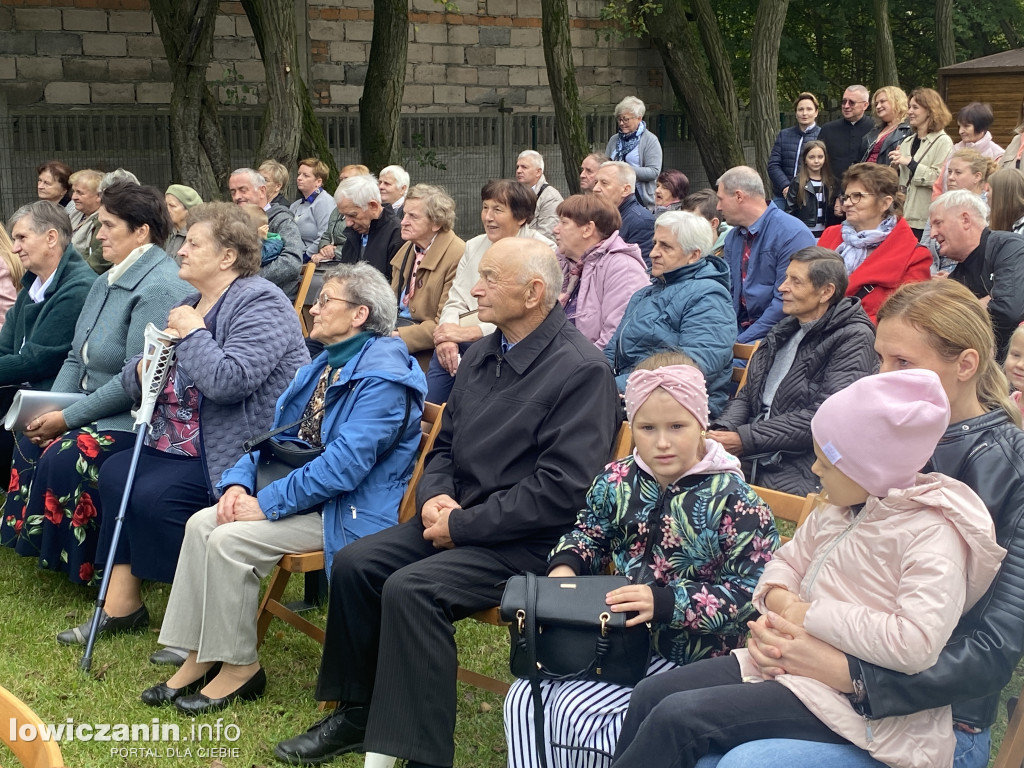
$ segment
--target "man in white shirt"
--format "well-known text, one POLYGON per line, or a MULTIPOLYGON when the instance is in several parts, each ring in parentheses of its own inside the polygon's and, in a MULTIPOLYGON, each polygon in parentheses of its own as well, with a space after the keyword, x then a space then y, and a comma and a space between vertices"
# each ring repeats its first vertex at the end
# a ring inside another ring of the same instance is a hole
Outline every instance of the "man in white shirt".
POLYGON ((537 196, 537 203, 531 227, 550 239, 554 239, 553 229, 558 222, 557 209, 563 198, 562 194, 547 182, 544 173, 544 158, 535 150, 525 150, 517 157, 516 172, 516 180, 530 187, 537 196))

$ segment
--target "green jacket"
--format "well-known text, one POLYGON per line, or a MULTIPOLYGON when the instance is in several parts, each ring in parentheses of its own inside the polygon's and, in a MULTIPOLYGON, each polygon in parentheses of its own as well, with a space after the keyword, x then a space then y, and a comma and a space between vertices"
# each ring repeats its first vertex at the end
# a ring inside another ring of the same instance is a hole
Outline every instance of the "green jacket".
POLYGON ((70 350, 77 320, 96 275, 73 247, 69 244, 62 256, 42 302, 36 304, 29 296, 29 289, 37 278, 35 274, 27 271, 22 281, 22 287, 14 305, 8 312, 0 334, 0 385, 15 385, 27 382, 35 389, 49 389, 70 350))

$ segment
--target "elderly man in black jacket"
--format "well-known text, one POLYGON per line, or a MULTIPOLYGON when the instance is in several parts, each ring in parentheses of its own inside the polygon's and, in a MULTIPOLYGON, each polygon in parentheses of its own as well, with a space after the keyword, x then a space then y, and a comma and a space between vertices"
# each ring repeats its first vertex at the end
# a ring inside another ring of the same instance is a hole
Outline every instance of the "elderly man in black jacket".
POLYGON ((819 489, 819 481, 810 469, 815 460, 809 422, 824 399, 878 368, 874 348, 874 327, 857 299, 844 297, 848 282, 844 261, 831 250, 813 245, 794 253, 780 288, 785 316, 766 336, 750 361, 746 385, 726 406, 707 434, 735 455, 743 458, 749 482, 801 496, 819 489))
POLYGON ((346 220, 345 242, 335 259, 343 263, 367 262, 383 273, 390 280, 391 260, 403 244, 400 231, 401 225, 390 204, 383 205, 378 183, 372 174, 363 174, 344 179, 334 192, 338 211, 346 220))
POLYGON ((478 299, 480 320, 495 324, 498 330, 475 343, 463 356, 443 418, 442 427, 417 489, 418 518, 347 545, 334 559, 325 643, 316 695, 319 700, 340 702, 338 709, 307 732, 277 745, 275 755, 286 762, 309 764, 361 749, 407 759, 410 766, 453 765, 457 658, 452 623, 498 603, 507 577, 521 572, 544 572, 548 552, 583 504, 587 486, 609 458, 619 419, 618 391, 603 355, 568 322, 557 300, 563 279, 551 248, 538 241, 510 238, 495 243, 482 259, 473 295, 478 299))

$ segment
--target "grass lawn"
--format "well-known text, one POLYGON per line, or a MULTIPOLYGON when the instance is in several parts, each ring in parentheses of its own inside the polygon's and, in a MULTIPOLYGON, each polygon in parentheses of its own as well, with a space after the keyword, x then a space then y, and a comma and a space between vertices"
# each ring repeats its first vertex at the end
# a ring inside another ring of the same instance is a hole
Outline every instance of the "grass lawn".
MULTIPOLYGON (((20 558, 11 550, 0 547, 0 573, 4 574, 0 599, 0 683, 28 703, 45 722, 59 724, 72 717, 75 723, 148 724, 157 716, 162 724, 178 724, 182 742, 62 742, 62 749, 68 768, 176 766, 223 766, 227 768, 279 765, 272 757, 272 745, 305 729, 320 716, 312 696, 320 655, 318 644, 276 620, 261 651, 261 662, 267 669, 269 684, 266 696, 257 702, 241 704, 196 720, 179 715, 174 708, 153 709, 140 703, 139 692, 169 676, 169 668, 150 665, 147 657, 158 647, 155 630, 161 623, 169 589, 166 585, 148 585, 143 591, 155 628, 146 634, 122 636, 101 641, 94 652, 92 674, 77 669, 82 649, 56 644, 55 634, 91 616, 95 592, 71 585, 62 575, 38 570, 33 560, 20 558), (111 753, 114 748, 151 749, 161 754, 111 753), (220 748, 231 750, 218 757, 208 751, 220 748), (197 741, 187 741, 195 724, 197 741), (221 737, 215 737, 219 719, 221 737)), ((500 697, 460 684, 455 766, 459 768, 501 768, 506 763, 500 697)), ((463 666, 510 680, 507 668, 507 630, 464 620, 458 625, 456 637, 463 666)), ((993 730, 993 755, 1006 727, 1005 708, 1000 706, 1000 718, 993 730)), ((362 767, 362 755, 349 755, 333 764, 347 768, 362 767)), ((292 577, 286 599, 300 599, 302 578, 292 577)), ((1020 692, 1024 665, 1003 695, 1020 692)), ((11 765, 13 760, 0 745, 0 764, 11 765)))

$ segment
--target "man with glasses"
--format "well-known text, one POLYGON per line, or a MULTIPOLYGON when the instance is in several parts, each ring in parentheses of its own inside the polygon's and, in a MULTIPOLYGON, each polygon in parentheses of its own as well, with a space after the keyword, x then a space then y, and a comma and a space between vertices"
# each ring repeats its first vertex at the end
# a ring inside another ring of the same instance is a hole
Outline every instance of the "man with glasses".
POLYGON ((841 180, 846 170, 861 157, 861 140, 873 128, 873 120, 866 114, 869 103, 869 91, 862 85, 851 85, 844 92, 841 107, 843 116, 822 126, 818 139, 825 143, 830 166, 837 180, 841 180))

